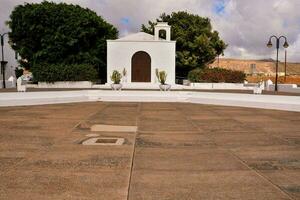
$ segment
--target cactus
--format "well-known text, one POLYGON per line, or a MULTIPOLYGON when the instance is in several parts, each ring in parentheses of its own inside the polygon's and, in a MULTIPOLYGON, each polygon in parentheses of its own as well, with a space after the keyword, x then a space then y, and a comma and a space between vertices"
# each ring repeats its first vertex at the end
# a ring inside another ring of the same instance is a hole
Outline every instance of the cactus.
POLYGON ((156 76, 159 82, 163 85, 167 84, 166 83, 167 73, 164 71, 159 71, 157 68, 156 70, 156 76))
POLYGON ((122 76, 120 72, 116 70, 114 70, 111 76, 111 80, 112 80, 114 84, 120 84, 120 83, 122 76))

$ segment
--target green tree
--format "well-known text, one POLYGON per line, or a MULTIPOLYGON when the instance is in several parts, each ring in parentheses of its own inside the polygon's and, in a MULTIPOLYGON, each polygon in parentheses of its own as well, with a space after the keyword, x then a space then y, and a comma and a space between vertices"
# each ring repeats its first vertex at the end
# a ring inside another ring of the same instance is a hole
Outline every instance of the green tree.
POLYGON ((108 23, 94 12, 86 8, 86 9, 79 6, 62 3, 57 4, 52 2, 45 2, 19 5, 13 10, 7 23, 11 30, 9 36, 12 47, 22 58, 28 60, 27 68, 41 63, 70 65, 71 64, 86 64, 93 65, 98 72, 102 79, 106 77, 106 39, 116 39, 118 34, 117 29, 112 25, 108 23))
MULTIPOLYGON (((173 12, 170 16, 164 13, 160 15, 160 17, 153 22, 149 20, 148 25, 142 25, 142 31, 152 34, 154 33, 154 27, 156 23, 161 21, 166 22, 172 27, 171 32, 171 39, 177 41, 176 46, 176 75, 186 77, 189 71, 196 68, 200 67, 201 68, 214 61, 217 56, 222 54, 225 49, 227 45, 221 40, 217 31, 212 30, 212 26, 209 18, 204 18, 197 15, 192 14, 185 12, 182 11, 178 12, 173 12)), ((164 37, 164 35, 160 35, 160 37, 164 37)), ((161 34, 165 34, 163 31, 161 34)))

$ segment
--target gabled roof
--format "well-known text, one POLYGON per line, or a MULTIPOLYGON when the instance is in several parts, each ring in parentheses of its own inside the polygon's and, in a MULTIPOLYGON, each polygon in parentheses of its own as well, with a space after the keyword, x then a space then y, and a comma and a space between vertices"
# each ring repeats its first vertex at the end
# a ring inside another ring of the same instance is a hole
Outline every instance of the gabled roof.
POLYGON ((117 41, 154 41, 155 39, 153 35, 143 32, 138 32, 140 33, 131 34, 121 38, 117 39, 117 41))

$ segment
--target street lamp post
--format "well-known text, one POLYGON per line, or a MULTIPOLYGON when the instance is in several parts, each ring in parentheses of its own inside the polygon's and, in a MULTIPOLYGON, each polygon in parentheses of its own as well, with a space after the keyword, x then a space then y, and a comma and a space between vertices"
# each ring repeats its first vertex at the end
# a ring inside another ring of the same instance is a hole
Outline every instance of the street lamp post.
POLYGON ((289 45, 287 41, 287 38, 284 36, 282 36, 278 37, 274 35, 270 37, 268 43, 267 42, 267 47, 271 48, 272 46, 272 38, 275 38, 276 40, 277 58, 276 56, 276 71, 275 86, 275 90, 277 93, 278 89, 278 55, 280 43, 280 39, 283 38, 285 39, 285 41, 283 45, 284 48, 287 48, 289 45))
POLYGON ((9 33, 2 33, 4 34, 0 34, 1 38, 1 50, 2 54, 1 65, 1 70, 3 74, 2 73, 3 77, 3 88, 6 88, 5 81, 5 67, 7 63, 7 61, 4 61, 4 48, 3 50, 4 44, 4 36, 9 33))

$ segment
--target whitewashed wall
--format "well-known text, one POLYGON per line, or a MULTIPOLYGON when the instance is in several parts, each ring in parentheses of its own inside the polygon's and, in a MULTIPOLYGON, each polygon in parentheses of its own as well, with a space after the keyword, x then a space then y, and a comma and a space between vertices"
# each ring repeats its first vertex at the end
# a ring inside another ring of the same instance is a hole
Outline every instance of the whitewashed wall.
MULTIPOLYGON (((278 84, 278 91, 283 92, 299 93, 300 93, 300 87, 296 87, 298 86, 295 84, 278 84)), ((272 84, 268 86, 268 90, 270 91, 274 91, 275 89, 275 84, 272 84)))
POLYGON ((141 51, 145 51, 150 55, 151 59, 151 83, 156 83, 155 69, 164 70, 167 72, 167 84, 175 84, 175 54, 176 52, 175 41, 121 41, 107 40, 107 82, 111 83, 110 77, 113 70, 117 70, 121 73, 125 67, 127 71, 127 82, 130 83, 131 81, 131 61, 132 57, 136 52, 141 51))
POLYGON ((227 90, 225 89, 232 90, 253 90, 254 86, 245 86, 245 84, 241 83, 191 83, 189 87, 191 87, 193 89, 222 89, 227 90))
POLYGON ((92 82, 88 81, 63 81, 59 82, 50 83, 44 82, 38 82, 37 88, 92 88, 92 82))

